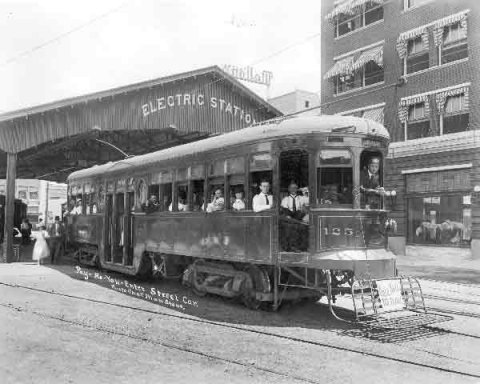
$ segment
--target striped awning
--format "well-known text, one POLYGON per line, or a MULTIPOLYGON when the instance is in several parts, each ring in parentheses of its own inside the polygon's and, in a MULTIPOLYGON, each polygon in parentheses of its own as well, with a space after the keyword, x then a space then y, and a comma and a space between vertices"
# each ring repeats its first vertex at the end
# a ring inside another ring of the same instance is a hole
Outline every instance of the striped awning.
POLYGON ((349 0, 341 2, 337 2, 335 7, 333 11, 326 15, 326 20, 330 22, 335 21, 337 17, 341 14, 348 15, 352 15, 357 12, 358 9, 367 3, 379 4, 383 4, 384 0, 349 0))
POLYGON ((342 59, 338 61, 325 73, 324 78, 325 79, 334 78, 332 77, 349 74, 353 73, 353 70, 352 70, 354 62, 354 58, 353 56, 349 56, 349 57, 342 59))
POLYGON ((383 46, 378 46, 372 49, 362 52, 353 65, 351 70, 355 71, 365 66, 368 62, 372 61, 381 67, 383 67, 383 46))
POLYGON ((365 110, 362 117, 366 119, 369 119, 379 123, 383 125, 384 123, 384 107, 378 107, 380 108, 368 109, 370 110, 365 110))
POLYGON ((424 94, 424 95, 413 96, 402 99, 399 103, 398 110, 398 114, 399 120, 403 123, 407 121, 408 115, 408 110, 410 106, 416 104, 421 103, 425 103, 425 117, 429 117, 430 111, 429 99, 428 95, 424 94))
POLYGON ((445 110, 446 101, 448 97, 453 96, 457 96, 463 94, 464 98, 463 109, 468 111, 469 107, 469 86, 462 86, 457 88, 451 89, 435 94, 435 99, 439 113, 443 113, 445 110))
POLYGON ((434 43, 436 47, 442 45, 443 41, 444 27, 459 23, 465 37, 467 36, 467 16, 468 10, 463 12, 448 16, 435 22, 433 26, 433 33, 434 43))
POLYGON ((407 45, 408 41, 416 38, 421 35, 424 46, 424 50, 428 50, 429 45, 429 41, 428 32, 427 26, 422 26, 417 28, 401 33, 397 39, 396 48, 400 58, 402 59, 406 56, 407 50, 407 45))

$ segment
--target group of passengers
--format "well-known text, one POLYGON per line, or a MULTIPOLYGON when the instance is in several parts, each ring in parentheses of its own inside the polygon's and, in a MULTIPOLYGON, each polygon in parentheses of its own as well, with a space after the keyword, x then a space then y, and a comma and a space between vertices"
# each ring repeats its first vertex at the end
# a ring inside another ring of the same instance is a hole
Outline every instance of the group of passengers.
MULTIPOLYGON (((307 208, 309 204, 308 187, 299 188, 297 183, 293 181, 288 185, 288 195, 281 200, 280 209, 282 216, 308 224, 307 208)), ((368 163, 368 167, 362 171, 360 191, 364 197, 365 207, 375 209, 380 207, 380 201, 379 197, 384 195, 385 191, 380 185, 380 179, 379 175, 380 161, 379 157, 372 157, 368 163)), ((329 184, 322 187, 320 191, 320 203, 333 205, 351 203, 353 194, 351 187, 345 186, 341 187, 336 184, 329 184)), ((223 195, 223 187, 215 187, 209 203, 202 203, 201 193, 193 193, 193 210, 210 212, 221 211, 225 209, 225 199, 223 195)), ((270 191, 270 184, 268 180, 262 180, 259 185, 260 192, 253 197, 252 206, 254 213, 272 209, 274 205, 274 198, 270 191)), ((156 194, 152 194, 148 200, 141 207, 144 212, 149 213, 159 210, 162 206, 169 211, 173 211, 173 202, 169 202, 169 196, 164 196, 163 204, 160 203, 156 194)), ((235 185, 230 198, 230 205, 233 211, 242 211, 246 209, 246 204, 243 189, 235 185)), ((189 211, 186 193, 182 191, 178 196, 177 211, 189 211)), ((82 215, 84 210, 81 198, 72 201, 73 209, 68 213, 72 215, 82 215)), ((97 213, 96 204, 94 204, 90 213, 97 213)))

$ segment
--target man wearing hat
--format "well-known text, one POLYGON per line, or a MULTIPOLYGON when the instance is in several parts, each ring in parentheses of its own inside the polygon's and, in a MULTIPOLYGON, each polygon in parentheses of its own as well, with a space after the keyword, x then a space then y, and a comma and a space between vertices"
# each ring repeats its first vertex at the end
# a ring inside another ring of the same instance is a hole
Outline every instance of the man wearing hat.
POLYGON ((74 215, 79 215, 83 214, 82 200, 80 198, 76 200, 76 204, 74 208, 72 209, 71 214, 74 215))
POLYGON ((60 259, 62 246, 64 242, 65 229, 63 224, 60 220, 60 216, 55 216, 53 223, 49 225, 48 231, 49 237, 49 243, 51 251, 51 263, 53 264, 55 260, 60 259))

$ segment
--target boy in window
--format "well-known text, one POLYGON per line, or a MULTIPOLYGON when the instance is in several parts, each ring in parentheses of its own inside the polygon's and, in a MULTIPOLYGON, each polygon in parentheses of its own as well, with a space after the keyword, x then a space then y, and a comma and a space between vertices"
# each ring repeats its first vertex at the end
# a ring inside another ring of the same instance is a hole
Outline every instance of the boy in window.
POLYGON ((368 168, 362 171, 361 176, 360 191, 364 194, 365 208, 368 209, 379 209, 381 206, 380 201, 381 197, 385 194, 384 188, 380 186, 380 177, 379 173, 380 163, 380 159, 377 157, 372 157, 369 161, 368 168))
POLYGON ((254 212, 259 212, 271 209, 273 208, 273 195, 269 194, 270 187, 270 183, 266 180, 262 180, 260 186, 260 190, 261 192, 253 197, 253 201, 252 203, 254 212))

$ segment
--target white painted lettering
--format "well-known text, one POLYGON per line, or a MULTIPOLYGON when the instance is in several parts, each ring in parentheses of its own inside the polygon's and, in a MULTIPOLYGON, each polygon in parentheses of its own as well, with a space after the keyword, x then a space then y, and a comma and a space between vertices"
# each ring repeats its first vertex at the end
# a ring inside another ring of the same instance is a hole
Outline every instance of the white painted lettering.
POLYGON ((215 97, 211 97, 210 102, 211 107, 213 108, 217 108, 217 98, 215 97))
POLYGON ((148 104, 144 104, 143 106, 142 104, 142 108, 143 116, 145 117, 149 115, 150 113, 148 108, 148 104))
POLYGON ((157 106, 158 110, 165 109, 166 107, 165 102, 165 98, 163 97, 157 99, 157 106))
POLYGON ((173 107, 175 105, 175 101, 173 96, 168 96, 167 99, 167 104, 169 107, 173 107))

